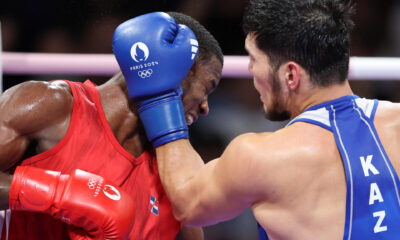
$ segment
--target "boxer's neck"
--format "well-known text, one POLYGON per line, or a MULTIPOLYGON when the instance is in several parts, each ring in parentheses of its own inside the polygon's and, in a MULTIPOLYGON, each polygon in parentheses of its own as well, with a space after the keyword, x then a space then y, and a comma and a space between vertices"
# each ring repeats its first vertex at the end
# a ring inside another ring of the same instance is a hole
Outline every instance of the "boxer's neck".
POLYGON ((297 99, 293 101, 293 103, 290 110, 292 119, 300 114, 310 107, 316 105, 338 98, 348 95, 352 95, 354 94, 350 87, 348 80, 340 84, 335 84, 325 87, 316 87, 310 88, 304 92, 299 94, 297 99))
POLYGON ((104 84, 98 87, 98 91, 105 116, 115 137, 122 147, 134 156, 138 157, 142 154, 149 143, 148 143, 143 126, 139 118, 139 116, 132 100, 129 98, 126 86, 125 80, 121 74, 118 74, 104 84))

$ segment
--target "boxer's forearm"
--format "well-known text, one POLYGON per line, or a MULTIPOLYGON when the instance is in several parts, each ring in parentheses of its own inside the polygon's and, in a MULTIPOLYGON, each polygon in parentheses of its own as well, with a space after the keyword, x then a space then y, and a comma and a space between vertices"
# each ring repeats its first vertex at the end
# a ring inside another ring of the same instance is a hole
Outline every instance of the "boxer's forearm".
POLYGON ((4 210, 9 208, 9 198, 10 188, 13 176, 5 173, 0 172, 0 210, 4 210))
POLYGON ((156 149, 158 166, 160 177, 167 194, 173 206, 175 216, 180 220, 181 216, 186 214, 184 212, 190 212, 190 209, 193 205, 193 199, 198 194, 199 188, 201 188, 198 179, 199 170, 203 167, 204 163, 202 159, 192 147, 187 139, 182 139, 161 146, 156 149))
POLYGON ((172 205, 175 217, 184 225, 189 226, 206 226, 215 224, 221 221, 231 219, 237 216, 252 204, 249 204, 260 197, 257 194, 253 195, 254 190, 247 188, 244 183, 247 182, 250 175, 249 168, 248 155, 243 153, 248 153, 245 142, 252 141, 249 137, 241 137, 233 141, 219 158, 210 161, 205 164, 197 153, 192 147, 187 139, 171 142, 156 148, 158 167, 162 183, 172 205))

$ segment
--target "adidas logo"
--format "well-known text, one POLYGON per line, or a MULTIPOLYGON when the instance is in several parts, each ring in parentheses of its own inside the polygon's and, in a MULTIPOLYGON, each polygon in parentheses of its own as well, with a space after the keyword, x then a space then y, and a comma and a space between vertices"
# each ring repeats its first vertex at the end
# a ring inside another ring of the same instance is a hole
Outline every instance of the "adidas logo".
POLYGON ((190 43, 192 47, 191 46, 192 57, 191 55, 191 60, 194 60, 198 51, 198 41, 195 39, 190 39, 190 43))

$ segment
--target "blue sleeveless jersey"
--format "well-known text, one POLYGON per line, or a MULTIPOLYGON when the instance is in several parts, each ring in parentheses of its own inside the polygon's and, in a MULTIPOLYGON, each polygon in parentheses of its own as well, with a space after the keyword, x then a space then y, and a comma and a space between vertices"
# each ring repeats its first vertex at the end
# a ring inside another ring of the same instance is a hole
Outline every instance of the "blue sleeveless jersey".
MULTIPOLYGON (((400 184, 399 179, 383 147, 373 123, 378 101, 365 99, 353 95, 343 97, 311 107, 291 121, 288 125, 301 121, 317 125, 333 132, 345 169, 347 185, 345 230, 343 240, 391 240, 400 239, 400 184)), ((259 224, 260 239, 268 240, 266 233, 259 224)))

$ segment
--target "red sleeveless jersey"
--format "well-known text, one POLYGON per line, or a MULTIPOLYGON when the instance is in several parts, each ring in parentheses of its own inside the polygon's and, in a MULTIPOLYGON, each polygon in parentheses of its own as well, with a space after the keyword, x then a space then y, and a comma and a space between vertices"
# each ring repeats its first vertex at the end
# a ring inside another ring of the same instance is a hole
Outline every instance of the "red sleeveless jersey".
MULTIPOLYGON (((23 161, 21 165, 31 166, 50 170, 59 171, 65 174, 71 173, 75 169, 81 169, 104 177, 128 192, 135 199, 136 209, 134 226, 128 238, 138 240, 145 239, 174 239, 180 229, 180 225, 173 216, 171 206, 161 183, 157 169, 155 155, 150 151, 146 151, 138 159, 128 153, 118 142, 114 136, 104 114, 100 101, 99 95, 93 83, 87 81, 83 83, 68 82, 73 93, 74 103, 69 129, 63 139, 54 148, 23 161)), ((18 211, 11 211, 10 222, 3 224, 2 236, 8 235, 9 239, 29 239, 33 240, 56 239, 69 239, 68 232, 68 226, 60 221, 53 219, 50 215, 18 211), (8 224, 8 234, 4 230, 8 224)))

